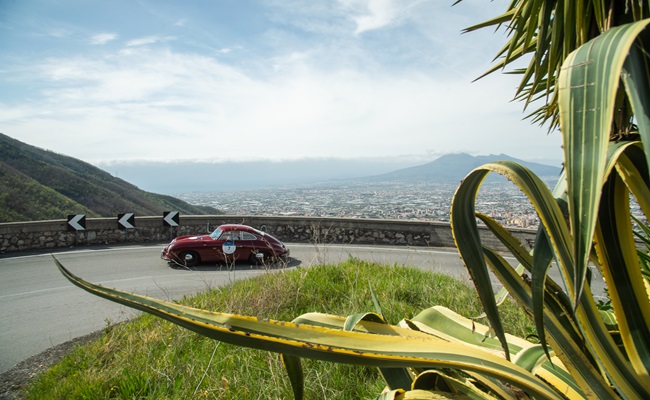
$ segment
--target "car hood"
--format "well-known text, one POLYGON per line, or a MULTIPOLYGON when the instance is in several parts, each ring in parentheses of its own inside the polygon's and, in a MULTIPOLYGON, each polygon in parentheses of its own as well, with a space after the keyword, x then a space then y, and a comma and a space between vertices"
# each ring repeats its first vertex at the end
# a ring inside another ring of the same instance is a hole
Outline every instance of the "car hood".
POLYGON ((186 236, 182 236, 176 237, 173 241, 173 243, 194 242, 197 241, 205 240, 211 237, 208 235, 187 235, 186 236))

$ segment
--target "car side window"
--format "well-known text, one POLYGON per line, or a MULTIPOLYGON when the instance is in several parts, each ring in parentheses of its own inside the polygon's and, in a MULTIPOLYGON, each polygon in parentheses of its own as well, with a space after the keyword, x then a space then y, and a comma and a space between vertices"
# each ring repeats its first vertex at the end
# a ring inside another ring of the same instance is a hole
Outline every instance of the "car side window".
POLYGON ((229 232, 228 233, 231 241, 232 240, 236 240, 234 241, 242 240, 244 232, 240 231, 231 231, 229 232))
POLYGON ((256 236, 250 233, 246 232, 241 232, 241 239, 244 240, 256 240, 256 236))
POLYGON ((232 231, 228 231, 222 233, 218 240, 233 240, 234 238, 233 236, 234 232, 232 231))

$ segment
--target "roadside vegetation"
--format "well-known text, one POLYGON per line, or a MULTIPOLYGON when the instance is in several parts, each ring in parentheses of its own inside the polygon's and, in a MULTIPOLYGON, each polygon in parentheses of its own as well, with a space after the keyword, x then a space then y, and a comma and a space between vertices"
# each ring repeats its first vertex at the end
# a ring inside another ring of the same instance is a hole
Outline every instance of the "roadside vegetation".
MULTIPOLYGON (((287 399, 293 397, 291 385, 278 354, 266 351, 249 349, 212 340, 146 313, 132 321, 109 326, 102 337, 75 350, 56 365, 41 375, 30 387, 26 397, 32 399, 113 398, 187 399, 192 398, 287 399)), ((289 321, 298 315, 315 311, 338 315, 348 315, 361 310, 374 310, 371 288, 380 302, 387 320, 394 323, 405 317, 411 317, 433 304, 443 305, 463 315, 476 317, 481 311, 475 291, 466 283, 445 275, 404 266, 388 266, 351 259, 346 263, 272 272, 183 299, 179 303, 198 308, 289 321)), ((377 369, 320 361, 305 361, 305 399, 374 399, 386 386, 377 369)), ((516 305, 507 303, 504 307, 507 330, 520 337, 532 331, 532 325, 516 305)))

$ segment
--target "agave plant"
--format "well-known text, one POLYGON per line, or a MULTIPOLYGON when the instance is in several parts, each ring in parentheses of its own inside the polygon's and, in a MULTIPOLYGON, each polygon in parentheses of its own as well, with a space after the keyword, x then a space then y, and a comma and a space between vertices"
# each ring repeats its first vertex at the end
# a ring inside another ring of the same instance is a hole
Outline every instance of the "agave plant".
POLYGON ((572 52, 562 66, 556 89, 565 156, 565 173, 553 193, 535 176, 522 166, 505 162, 488 164, 471 172, 458 189, 452 207, 452 225, 459 250, 470 272, 492 327, 507 351, 507 346, 488 278, 488 265, 501 280, 515 299, 533 316, 542 346, 559 357, 581 388, 584 395, 600 398, 648 398, 650 391, 650 319, 649 286, 642 274, 633 234, 629 204, 629 192, 634 195, 645 215, 650 211, 650 183, 648 171, 648 151, 641 144, 650 140, 649 112, 650 100, 648 41, 650 37, 645 29, 650 21, 645 20, 611 29, 572 52), (490 171, 505 175, 527 195, 536 209, 542 224, 531 257, 527 255, 519 244, 507 237, 507 233, 486 215, 474 215, 474 198, 482 180, 490 171), (483 221, 511 250, 532 277, 530 284, 520 279, 503 259, 491 249, 482 247, 478 236, 476 217, 483 221), (606 281, 615 315, 616 332, 610 331, 601 317, 589 288, 588 277, 589 262, 599 270, 606 281), (623 95, 630 102, 637 131, 627 135, 625 141, 609 141, 616 122, 617 105, 623 95), (566 293, 547 277, 552 260, 556 262, 567 288, 566 293))
POLYGON ((290 323, 201 310, 92 284, 77 277, 55 260, 60 270, 72 283, 96 295, 160 317, 215 340, 281 353, 297 400, 302 398, 304 385, 301 357, 378 367, 388 386, 378 399, 489 398, 650 398, 650 286, 642 275, 632 229, 629 206, 629 193, 633 193, 646 216, 650 210, 649 150, 641 145, 650 141, 650 63, 647 26, 650 19, 609 29, 576 49, 564 62, 555 87, 565 154, 565 173, 553 191, 523 166, 508 162, 490 163, 472 171, 460 185, 454 197, 451 212, 454 239, 473 280, 489 323, 488 327, 435 306, 395 325, 387 324, 376 301, 376 312, 340 317, 317 313, 304 314, 290 323), (542 221, 531 253, 488 215, 475 213, 475 199, 482 181, 491 171, 505 176, 527 195, 542 221), (489 276, 488 267, 536 322, 539 345, 505 334, 489 276), (588 280, 590 266, 599 269, 607 284, 615 317, 605 322, 595 303, 588 280), (639 132, 626 136, 626 141, 610 142, 617 106, 623 96, 629 101, 639 132), (481 244, 476 219, 485 223, 519 261, 519 269, 509 265, 501 254, 481 244), (547 273, 554 263, 561 272, 563 283, 552 281, 547 273), (524 269, 532 279, 520 273, 524 269))

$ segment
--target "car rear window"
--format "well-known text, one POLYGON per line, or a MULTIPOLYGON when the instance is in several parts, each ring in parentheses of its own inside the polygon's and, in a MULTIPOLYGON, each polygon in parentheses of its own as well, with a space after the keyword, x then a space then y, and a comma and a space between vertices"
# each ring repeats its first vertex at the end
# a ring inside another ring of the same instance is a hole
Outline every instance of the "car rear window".
POLYGON ((250 233, 246 232, 242 232, 241 240, 255 240, 257 239, 256 236, 250 233))

